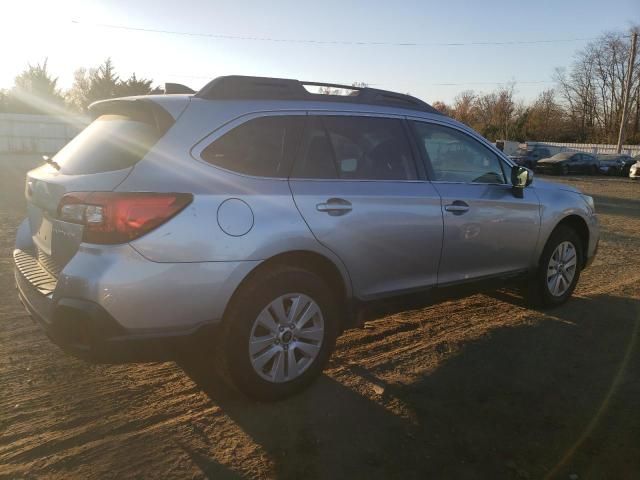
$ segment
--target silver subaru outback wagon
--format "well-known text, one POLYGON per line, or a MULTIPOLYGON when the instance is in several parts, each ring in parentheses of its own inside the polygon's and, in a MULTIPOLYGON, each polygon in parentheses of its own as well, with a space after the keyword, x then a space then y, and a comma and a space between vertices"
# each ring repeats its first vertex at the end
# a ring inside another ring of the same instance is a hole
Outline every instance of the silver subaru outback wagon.
POLYGON ((529 296, 543 306, 559 305, 570 297, 582 271, 595 257, 599 234, 593 199, 570 187, 533 180, 531 171, 516 165, 474 131, 413 97, 377 89, 346 87, 351 95, 320 95, 309 92, 309 83, 280 79, 232 76, 216 78, 196 94, 164 95, 113 99, 92 104, 93 122, 46 164, 28 173, 25 188, 29 216, 18 229, 14 254, 15 276, 21 300, 52 341, 75 356, 99 362, 155 360, 197 339, 228 379, 243 392, 258 399, 279 399, 305 387, 321 372, 341 331, 363 317, 361 313, 376 301, 422 296, 438 288, 491 279, 524 278, 529 296))

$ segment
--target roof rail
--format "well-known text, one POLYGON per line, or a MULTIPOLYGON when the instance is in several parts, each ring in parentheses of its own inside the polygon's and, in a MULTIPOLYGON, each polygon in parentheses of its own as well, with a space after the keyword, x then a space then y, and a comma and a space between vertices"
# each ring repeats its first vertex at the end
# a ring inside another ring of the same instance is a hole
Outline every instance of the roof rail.
POLYGON ((299 80, 262 77, 240 76, 235 75, 218 77, 210 82, 197 92, 195 97, 212 100, 297 100, 355 103, 382 106, 396 107, 432 113, 441 114, 442 113, 420 99, 404 94, 371 88, 327 83, 298 81, 299 80), (347 95, 318 94, 308 91, 304 86, 315 86, 342 89, 352 91, 347 95))

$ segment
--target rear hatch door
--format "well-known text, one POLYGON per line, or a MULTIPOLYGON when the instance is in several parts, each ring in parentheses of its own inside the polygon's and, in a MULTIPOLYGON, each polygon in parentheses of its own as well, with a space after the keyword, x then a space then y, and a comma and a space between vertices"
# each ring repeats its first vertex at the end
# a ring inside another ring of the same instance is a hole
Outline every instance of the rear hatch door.
POLYGON ((42 266, 55 276, 74 255, 82 241, 83 225, 58 220, 58 206, 62 197, 68 192, 87 192, 112 191, 127 177, 137 162, 141 160, 173 122, 173 118, 155 103, 141 99, 124 99, 98 103, 94 111, 94 121, 44 165, 27 173, 25 193, 27 201, 29 223, 35 249, 34 253, 42 266))

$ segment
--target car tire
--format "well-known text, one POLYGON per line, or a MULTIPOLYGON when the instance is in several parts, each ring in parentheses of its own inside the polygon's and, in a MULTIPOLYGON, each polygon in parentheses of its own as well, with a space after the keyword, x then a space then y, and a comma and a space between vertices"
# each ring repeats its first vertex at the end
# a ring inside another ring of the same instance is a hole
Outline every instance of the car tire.
POLYGON ((575 289, 581 273, 583 254, 582 241, 575 231, 570 227, 562 225, 556 228, 548 240, 541 255, 537 269, 528 281, 528 300, 533 306, 552 307, 560 305, 568 300, 575 289), (554 289, 557 280, 560 288, 554 289), (571 269, 572 258, 575 260, 571 269), (561 250, 564 245, 565 251, 561 250))
POLYGON ((333 350, 339 330, 339 309, 335 294, 321 277, 310 271, 288 266, 277 266, 258 273, 247 281, 233 298, 225 315, 217 346, 218 366, 222 377, 247 396, 262 401, 273 401, 285 398, 304 389, 321 373, 333 350), (319 311, 298 329, 289 327, 297 321, 292 316, 297 312, 297 320, 302 322, 304 315, 315 308, 319 311), (278 309, 281 317, 289 316, 284 322, 278 321, 278 309), (295 301, 298 309, 292 310, 295 301), (314 339, 308 338, 313 331, 314 339), (322 332, 318 338, 320 328, 322 332))

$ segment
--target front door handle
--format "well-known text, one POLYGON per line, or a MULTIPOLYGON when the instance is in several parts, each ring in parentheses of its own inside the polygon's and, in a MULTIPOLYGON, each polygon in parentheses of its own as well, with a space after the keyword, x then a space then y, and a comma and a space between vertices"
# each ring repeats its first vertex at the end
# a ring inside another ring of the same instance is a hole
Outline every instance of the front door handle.
POLYGON ((316 204, 316 208, 318 211, 327 213, 332 216, 338 216, 346 214, 352 210, 352 204, 344 199, 338 198, 331 198, 325 203, 316 204))
POLYGON ((460 215, 466 213, 470 208, 468 204, 463 201, 457 200, 449 204, 444 206, 445 210, 454 214, 455 215, 460 215))

